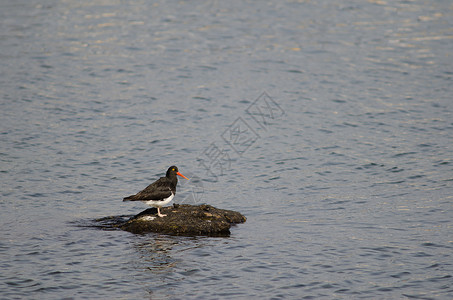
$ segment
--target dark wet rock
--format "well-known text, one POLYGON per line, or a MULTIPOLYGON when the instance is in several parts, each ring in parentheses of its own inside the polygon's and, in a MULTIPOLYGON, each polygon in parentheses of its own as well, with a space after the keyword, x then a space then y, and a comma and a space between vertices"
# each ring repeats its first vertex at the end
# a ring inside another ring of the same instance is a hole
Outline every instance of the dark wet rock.
POLYGON ((230 233, 230 227, 234 224, 246 222, 246 218, 241 214, 237 212, 229 210, 219 209, 209 205, 199 205, 175 204, 171 207, 167 207, 161 208, 161 213, 168 215, 163 217, 157 217, 157 209, 151 208, 144 211, 124 222, 115 226, 120 229, 139 234, 152 232, 157 233, 176 235, 197 235, 220 236, 228 236, 230 233))

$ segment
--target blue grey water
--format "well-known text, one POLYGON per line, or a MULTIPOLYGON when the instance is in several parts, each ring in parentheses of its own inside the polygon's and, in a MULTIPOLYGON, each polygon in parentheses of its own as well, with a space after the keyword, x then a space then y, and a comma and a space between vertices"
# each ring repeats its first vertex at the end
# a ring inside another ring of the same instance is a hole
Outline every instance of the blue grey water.
POLYGON ((450 0, 426 1, 343 1, 104 1, 8 0, 0 2, 0 127, 0 299, 427 299, 453 299, 453 7, 450 0), (207 203, 220 208, 237 210, 247 216, 247 222, 233 227, 229 237, 182 237, 154 234, 136 235, 118 230, 102 230, 88 226, 101 217, 135 214, 147 208, 141 203, 122 202, 122 197, 135 193, 158 178, 174 163, 182 173, 196 179, 189 184, 181 181, 174 203, 207 203))

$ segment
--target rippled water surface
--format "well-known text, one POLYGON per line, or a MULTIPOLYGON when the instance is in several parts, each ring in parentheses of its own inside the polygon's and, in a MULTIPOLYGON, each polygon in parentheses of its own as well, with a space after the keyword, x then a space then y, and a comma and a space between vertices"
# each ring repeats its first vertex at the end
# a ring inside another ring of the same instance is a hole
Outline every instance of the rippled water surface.
POLYGON ((118 1, 6 1, 0 2, 0 227, 0 299, 321 299, 453 299, 453 204, 453 87, 453 7, 451 1, 118 1), (179 237, 154 234, 137 235, 117 230, 102 230, 88 226, 97 218, 135 214, 146 208, 142 203, 121 202, 122 198, 138 191, 162 175, 172 163, 193 181, 180 182, 176 203, 208 203, 216 207, 241 211, 248 222, 232 227, 231 237, 179 237))

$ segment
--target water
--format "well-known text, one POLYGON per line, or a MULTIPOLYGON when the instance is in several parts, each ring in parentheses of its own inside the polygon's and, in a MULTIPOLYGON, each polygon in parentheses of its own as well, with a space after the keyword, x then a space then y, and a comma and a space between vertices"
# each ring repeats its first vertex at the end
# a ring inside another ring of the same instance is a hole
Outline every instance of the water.
POLYGON ((233 298, 346 299, 453 299, 453 277, 452 194, 453 177, 452 30, 453 11, 450 1, 302 1, 277 2, 163 1, 4 1, 0 4, 1 50, 0 237, 0 299, 142 299, 229 299, 233 298), (140 203, 122 203, 122 197, 135 193, 160 176, 174 163, 184 175, 203 179, 181 185, 174 202, 208 203, 217 207, 239 211, 247 217, 247 222, 234 227, 229 238, 140 235, 87 227, 96 218, 137 213, 146 208, 140 203))

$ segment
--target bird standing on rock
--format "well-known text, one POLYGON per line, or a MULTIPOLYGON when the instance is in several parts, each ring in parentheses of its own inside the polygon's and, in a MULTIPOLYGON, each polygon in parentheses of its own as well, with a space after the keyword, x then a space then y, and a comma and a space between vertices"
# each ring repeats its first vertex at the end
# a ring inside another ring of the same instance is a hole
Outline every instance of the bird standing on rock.
POLYGON ((166 177, 162 177, 153 183, 148 186, 143 190, 134 195, 129 196, 124 198, 123 201, 141 201, 148 205, 152 207, 156 207, 158 212, 158 216, 161 217, 167 216, 160 213, 160 208, 169 203, 174 197, 176 193, 176 187, 178 180, 176 175, 180 176, 188 180, 188 178, 181 174, 176 166, 171 166, 166 173, 166 177))

